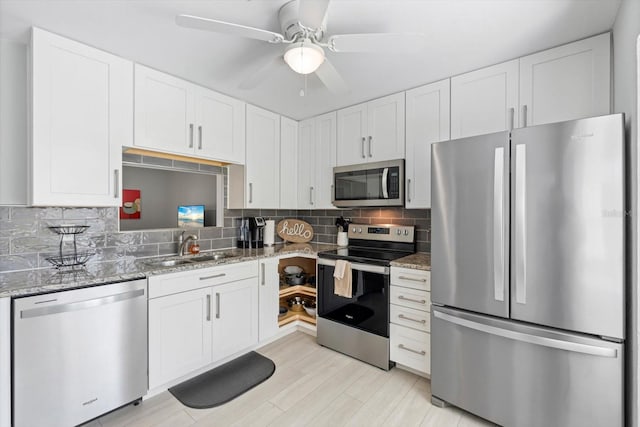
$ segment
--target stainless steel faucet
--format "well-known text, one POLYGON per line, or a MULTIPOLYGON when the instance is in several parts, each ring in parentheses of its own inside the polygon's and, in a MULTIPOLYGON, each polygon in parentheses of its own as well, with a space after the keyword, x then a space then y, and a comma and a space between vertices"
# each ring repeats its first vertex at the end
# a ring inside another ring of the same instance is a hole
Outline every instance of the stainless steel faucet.
POLYGON ((187 244, 190 241, 196 242, 198 240, 198 236, 194 234, 187 235, 186 238, 184 235, 185 231, 183 231, 178 240, 179 244, 178 255, 180 256, 184 256, 184 251, 187 244))

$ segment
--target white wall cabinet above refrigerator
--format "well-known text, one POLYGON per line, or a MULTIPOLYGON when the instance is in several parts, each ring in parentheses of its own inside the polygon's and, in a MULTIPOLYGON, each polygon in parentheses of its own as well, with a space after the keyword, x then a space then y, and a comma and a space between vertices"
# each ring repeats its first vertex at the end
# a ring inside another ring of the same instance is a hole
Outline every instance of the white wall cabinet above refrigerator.
POLYGON ((510 61, 451 78, 451 139, 491 133, 515 128, 603 115, 610 113, 610 74, 611 70, 610 47, 610 34, 606 33, 510 61))
POLYGON ((333 168, 336 164, 336 112, 332 112, 300 122, 300 140, 298 164, 299 187, 298 192, 298 209, 331 209, 336 207, 332 205, 333 175, 333 168))
POLYGON ((165 152, 241 164, 244 160, 245 134, 245 103, 164 73, 136 64, 135 69, 135 136, 134 143, 136 147, 165 152))
POLYGON ((431 208, 431 143, 450 139, 450 80, 447 79, 410 90, 406 92, 406 149, 405 172, 406 177, 405 190, 405 208, 431 208))
POLYGON ((337 111, 337 143, 339 148, 337 152, 337 166, 398 159, 405 157, 405 128, 404 124, 405 112, 404 92, 401 92, 337 111))
POLYGON ((34 28, 32 32, 31 49, 32 78, 31 129, 31 192, 30 203, 34 206, 119 206, 121 199, 121 150, 123 145, 131 145, 133 134, 133 63, 95 48, 34 28))

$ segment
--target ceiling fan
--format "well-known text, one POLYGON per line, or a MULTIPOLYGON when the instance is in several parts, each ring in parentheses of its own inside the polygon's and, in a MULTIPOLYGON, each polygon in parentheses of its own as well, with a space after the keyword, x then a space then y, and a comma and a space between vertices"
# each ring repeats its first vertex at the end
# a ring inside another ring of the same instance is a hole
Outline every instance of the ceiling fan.
POLYGON ((325 49, 337 53, 363 52, 380 53, 406 53, 415 50, 425 38, 421 33, 380 33, 346 34, 326 36, 326 23, 329 0, 291 0, 282 6, 279 11, 280 33, 233 23, 189 15, 178 15, 175 22, 180 26, 255 39, 274 44, 287 45, 283 55, 271 60, 239 86, 244 89, 249 89, 258 85, 266 76, 273 65, 282 58, 293 71, 300 74, 314 73, 330 91, 337 94, 348 92, 348 86, 338 72, 325 55, 325 49))

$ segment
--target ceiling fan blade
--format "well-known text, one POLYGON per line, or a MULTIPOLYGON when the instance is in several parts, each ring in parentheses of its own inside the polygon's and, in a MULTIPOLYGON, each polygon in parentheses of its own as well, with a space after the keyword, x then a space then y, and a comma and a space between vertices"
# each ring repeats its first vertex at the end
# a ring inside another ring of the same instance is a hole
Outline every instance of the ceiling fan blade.
POLYGON ((299 7, 298 18, 301 23, 308 28, 316 29, 322 27, 326 16, 329 3, 329 0, 299 0, 299 7))
POLYGON ((317 76, 322 82, 329 90, 331 92, 335 94, 345 94, 349 92, 349 88, 347 84, 327 58, 326 57, 324 61, 320 66, 315 72, 317 76))
POLYGON ((270 58, 266 61, 259 64, 255 69, 251 71, 247 78, 246 78, 239 84, 238 88, 242 90, 248 90, 253 89, 260 85, 268 76, 270 76, 277 67, 278 64, 282 63, 282 54, 274 58, 270 58))
POLYGON ((281 43, 285 37, 278 33, 247 26, 221 21, 194 16, 188 15, 178 15, 176 18, 176 24, 184 27, 210 31, 249 38, 260 40, 272 43, 281 43))
POLYGON ((420 49, 424 44, 426 40, 425 35, 418 33, 370 33, 368 34, 356 34, 334 35, 329 38, 328 43, 329 49, 334 52, 361 52, 384 53, 411 53, 420 49))

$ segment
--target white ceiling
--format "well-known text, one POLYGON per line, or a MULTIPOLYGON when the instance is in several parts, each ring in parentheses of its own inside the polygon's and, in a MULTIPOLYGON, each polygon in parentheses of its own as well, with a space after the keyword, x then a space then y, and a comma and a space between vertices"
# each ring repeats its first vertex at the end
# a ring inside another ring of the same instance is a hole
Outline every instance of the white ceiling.
POLYGON ((349 94, 338 96, 329 93, 314 75, 307 77, 307 96, 299 97, 300 90, 305 84, 305 78, 293 72, 281 61, 261 84, 252 90, 241 90, 237 86, 263 63, 283 52, 283 46, 253 40, 178 27, 174 22, 176 14, 188 14, 228 21, 280 32, 276 12, 288 0, 0 0, 0 37, 27 41, 29 26, 36 26, 108 51, 129 59, 192 81, 295 119, 301 119, 431 82, 610 30, 621 0, 332 0, 328 8, 327 34, 377 32, 418 32, 427 35, 426 47, 410 55, 326 53, 351 88, 349 94))

